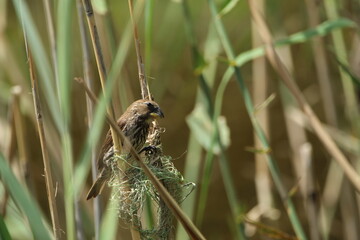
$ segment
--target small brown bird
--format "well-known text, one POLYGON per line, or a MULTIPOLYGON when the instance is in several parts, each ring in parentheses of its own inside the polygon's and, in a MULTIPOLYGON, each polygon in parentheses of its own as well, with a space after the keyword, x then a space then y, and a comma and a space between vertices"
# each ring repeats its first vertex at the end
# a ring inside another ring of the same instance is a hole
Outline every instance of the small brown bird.
MULTIPOLYGON (((163 118, 164 115, 159 106, 155 101, 143 100, 138 100, 132 103, 118 120, 117 123, 119 127, 138 153, 141 151, 147 138, 151 121, 157 118, 163 118)), ((100 194, 106 182, 110 179, 112 170, 111 160, 113 155, 113 143, 110 131, 108 132, 98 158, 98 169, 99 173, 96 180, 90 189, 87 195, 87 200, 94 198, 100 194)))

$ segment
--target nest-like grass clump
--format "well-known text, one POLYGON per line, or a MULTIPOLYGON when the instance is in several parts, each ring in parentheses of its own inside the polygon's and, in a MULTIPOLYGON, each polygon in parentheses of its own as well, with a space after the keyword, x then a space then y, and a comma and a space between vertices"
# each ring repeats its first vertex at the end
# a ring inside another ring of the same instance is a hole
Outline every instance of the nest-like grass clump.
MULTIPOLYGON (((172 214, 160 197, 156 189, 143 170, 135 160, 128 156, 121 155, 113 158, 116 160, 124 161, 128 164, 124 173, 118 168, 118 164, 114 164, 114 169, 112 178, 109 183, 113 190, 112 199, 118 212, 119 217, 125 222, 136 228, 141 233, 143 238, 148 239, 169 239, 173 231, 173 218, 172 214), (157 207, 158 217, 158 221, 156 225, 153 229, 142 229, 140 217, 143 210, 143 206, 148 196, 151 198, 157 207)), ((183 188, 194 187, 194 183, 186 183, 182 175, 175 167, 172 162, 172 158, 168 156, 164 156, 160 146, 148 148, 143 159, 145 163, 178 203, 184 200, 183 188)))

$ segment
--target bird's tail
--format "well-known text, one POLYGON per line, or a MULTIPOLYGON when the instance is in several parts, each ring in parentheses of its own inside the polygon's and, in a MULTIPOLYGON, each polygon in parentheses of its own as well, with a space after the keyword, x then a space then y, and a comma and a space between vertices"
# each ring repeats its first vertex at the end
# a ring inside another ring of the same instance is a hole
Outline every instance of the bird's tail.
POLYGON ((105 184, 106 180, 106 178, 105 178, 100 175, 96 180, 90 189, 87 195, 87 200, 97 197, 101 192, 105 184))

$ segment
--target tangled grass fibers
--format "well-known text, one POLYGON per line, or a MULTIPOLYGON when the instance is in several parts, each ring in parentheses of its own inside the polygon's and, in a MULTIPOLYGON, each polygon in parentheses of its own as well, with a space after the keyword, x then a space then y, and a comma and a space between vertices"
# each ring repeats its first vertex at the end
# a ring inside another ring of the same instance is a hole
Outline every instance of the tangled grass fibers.
MULTIPOLYGON (((171 239, 173 234, 173 216, 171 212, 159 196, 158 192, 137 162, 125 155, 115 156, 115 160, 125 161, 128 166, 124 173, 114 164, 114 169, 112 178, 109 184, 114 190, 111 199, 115 205, 119 216, 123 221, 137 228, 144 239, 171 239), (157 207, 157 225, 152 229, 142 229, 141 216, 147 196, 150 197, 157 207)), ((146 149, 143 160, 154 174, 163 184, 168 191, 178 203, 185 199, 183 192, 184 188, 193 187, 196 185, 192 183, 186 183, 180 172, 174 167, 171 157, 163 155, 159 135, 162 130, 155 125, 152 130, 147 140, 148 144, 153 147, 146 149)))

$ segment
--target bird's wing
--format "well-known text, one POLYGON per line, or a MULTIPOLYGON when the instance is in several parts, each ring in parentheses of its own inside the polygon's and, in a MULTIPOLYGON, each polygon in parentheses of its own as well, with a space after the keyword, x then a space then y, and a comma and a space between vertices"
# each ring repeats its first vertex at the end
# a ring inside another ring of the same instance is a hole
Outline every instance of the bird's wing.
MULTIPOLYGON (((104 165, 104 163, 103 159, 105 155, 110 149, 113 145, 112 137, 111 135, 111 131, 109 130, 106 135, 104 142, 100 150, 98 157, 97 164, 98 170, 99 170, 103 169, 104 165)), ((125 118, 122 116, 121 116, 118 121, 117 124, 122 131, 126 123, 125 118)))

